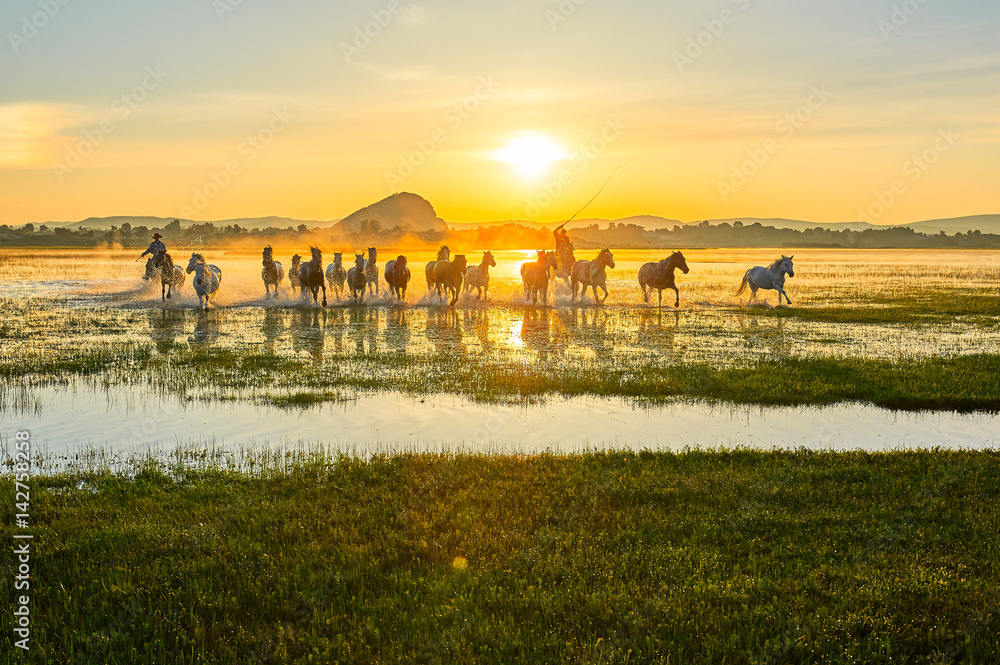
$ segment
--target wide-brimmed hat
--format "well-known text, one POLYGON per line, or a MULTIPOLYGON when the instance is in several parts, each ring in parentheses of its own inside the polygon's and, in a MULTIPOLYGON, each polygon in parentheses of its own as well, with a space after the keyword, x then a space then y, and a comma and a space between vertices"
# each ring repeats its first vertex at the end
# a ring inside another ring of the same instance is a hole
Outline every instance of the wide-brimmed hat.
POLYGON ((162 238, 161 234, 157 233, 156 232, 153 236, 154 239, 158 239, 162 238))

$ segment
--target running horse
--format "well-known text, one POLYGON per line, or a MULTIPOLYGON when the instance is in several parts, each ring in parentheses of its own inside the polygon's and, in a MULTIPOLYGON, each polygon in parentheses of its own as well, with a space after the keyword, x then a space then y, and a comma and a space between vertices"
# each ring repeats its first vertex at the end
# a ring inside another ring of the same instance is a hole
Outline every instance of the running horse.
POLYGON ((173 264, 171 257, 168 253, 164 253, 162 259, 159 270, 161 285, 161 301, 171 298, 172 290, 180 287, 185 282, 185 273, 180 267, 173 264))
POLYGON ((490 280, 489 275, 489 267, 496 267, 495 259, 490 251, 486 251, 482 260, 478 266, 474 265, 467 267, 465 273, 465 281, 464 292, 470 293, 472 288, 477 288, 477 299, 485 299, 487 295, 490 280))
POLYGON ((685 274, 689 273, 689 268, 682 253, 678 251, 671 254, 671 256, 658 262, 645 263, 638 272, 638 281, 643 293, 644 302, 649 302, 649 296, 652 289, 656 289, 658 293, 658 307, 662 307, 662 290, 667 289, 674 289, 676 294, 675 307, 679 307, 679 291, 676 285, 674 272, 678 267, 685 274))
POLYGON ((435 262, 434 271, 435 288, 438 296, 443 300, 447 299, 449 292, 453 294, 448 306, 454 306, 457 302, 462 287, 463 279, 467 265, 467 259, 465 255, 456 255, 455 261, 444 260, 435 262))
POLYGON ((291 266, 289 270, 289 278, 290 286, 293 290, 297 289, 301 289, 301 284, 299 278, 299 271, 301 259, 301 255, 295 254, 291 259, 291 266))
POLYGON ((187 273, 196 273, 192 284, 199 298, 199 306, 203 306, 204 310, 208 311, 209 300, 211 295, 217 291, 222 280, 222 270, 214 265, 207 265, 203 256, 197 253, 193 253, 186 270, 187 273))
POLYGON ((407 286, 411 276, 411 272, 407 264, 407 260, 405 256, 399 255, 397 259, 388 261, 386 265, 384 275, 389 291, 397 297, 400 302, 405 302, 405 294, 407 286))
POLYGON ((348 288, 350 289, 352 299, 358 302, 363 302, 364 297, 366 290, 365 259, 363 254, 356 254, 355 266, 348 270, 346 279, 348 288))
POLYGON ((606 285, 606 268, 615 268, 612 252, 606 248, 601 250, 597 257, 592 261, 582 260, 576 261, 573 265, 571 272, 572 300, 576 300, 578 284, 583 286, 580 296, 581 301, 589 286, 593 291, 595 304, 603 304, 609 295, 606 285), (597 294, 598 286, 604 293, 604 298, 599 300, 597 294))
POLYGON ((310 247, 311 255, 311 260, 307 263, 301 264, 298 273, 298 278, 300 282, 300 297, 306 296, 306 289, 310 290, 314 299, 314 303, 318 302, 318 293, 321 288, 323 292, 322 306, 327 307, 327 301, 326 288, 322 266, 322 254, 320 249, 316 247, 310 247))
POLYGON ((748 285, 752 291, 752 300, 757 298, 758 289, 774 290, 778 291, 778 302, 779 306, 783 295, 790 306, 791 302, 784 290, 785 274, 794 278, 793 257, 782 256, 777 259, 767 268, 756 266, 746 272, 736 295, 740 296, 748 285))
POLYGON ((446 246, 441 246, 438 251, 437 258, 435 261, 428 262, 425 267, 425 276, 427 284, 427 288, 428 292, 435 289, 434 271, 437 263, 441 261, 448 261, 450 258, 450 249, 446 246))
POLYGON ((552 270, 557 264, 555 253, 547 253, 539 250, 537 261, 523 264, 520 269, 526 302, 530 300, 532 305, 537 304, 539 292, 544 306, 547 305, 547 292, 552 270))
POLYGON ((370 294, 374 288, 374 291, 377 296, 379 292, 379 281, 377 261, 377 251, 375 247, 368 247, 368 258, 365 262, 364 271, 369 293, 370 294))
POLYGON ((330 289, 335 292, 339 301, 344 291, 347 274, 342 264, 342 253, 339 252, 334 254, 334 261, 326 268, 326 278, 330 289))
POLYGON ((281 263, 273 260, 273 251, 271 246, 268 246, 263 249, 262 258, 262 279, 265 285, 267 296, 271 296, 270 285, 274 285, 274 296, 278 296, 278 288, 284 277, 284 269, 281 263))

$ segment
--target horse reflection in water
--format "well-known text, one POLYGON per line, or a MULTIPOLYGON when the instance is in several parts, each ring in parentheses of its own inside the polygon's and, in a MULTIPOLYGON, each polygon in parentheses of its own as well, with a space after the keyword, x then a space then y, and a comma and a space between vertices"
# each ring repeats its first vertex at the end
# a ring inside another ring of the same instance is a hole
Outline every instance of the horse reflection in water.
POLYGON ((461 321, 459 311, 448 309, 427 309, 426 338, 434 346, 437 354, 461 354, 466 352, 463 336, 461 321))
POLYGON ((363 355, 377 351, 378 347, 378 334, 380 314, 380 309, 358 308, 350 308, 349 313, 349 321, 348 334, 354 345, 356 354, 363 355))
POLYGON ((526 348, 537 352, 539 360, 546 360, 550 354, 558 353, 558 337, 552 334, 552 317, 551 310, 545 309, 526 308, 523 313, 523 317, 520 332, 520 338, 526 348))
POLYGON ((567 344, 578 347, 589 348, 596 354, 602 356, 609 353, 614 347, 608 331, 609 314, 606 310, 587 307, 572 307, 567 310, 560 309, 554 310, 562 322, 565 333, 567 344))
POLYGON ((262 322, 261 329, 265 342, 265 349, 272 354, 276 352, 278 343, 284 333, 285 328, 284 323, 284 315, 282 309, 272 308, 264 308, 264 317, 262 322))
POLYGON ((298 355, 305 353, 311 357, 314 365, 321 365, 324 359, 325 339, 325 326, 326 312, 322 310, 309 308, 311 309, 297 309, 293 315, 290 324, 290 328, 293 351, 298 355))
POLYGON ((385 334, 384 339, 389 350, 401 354, 405 354, 410 340, 409 321, 409 312, 401 308, 391 308, 388 312, 385 334))
POLYGON ((206 349, 212 346, 218 339, 220 335, 220 326, 219 317, 222 315, 218 312, 199 311, 196 324, 189 342, 192 348, 206 349))
POLYGON ((745 345, 750 350, 765 354, 774 359, 786 358, 791 356, 793 347, 792 341, 784 330, 784 322, 783 318, 767 319, 766 325, 761 325, 756 317, 750 317, 738 316, 738 320, 745 345))
POLYGON ((634 345, 651 351, 669 354, 674 354, 675 336, 680 324, 680 313, 676 311, 668 312, 666 316, 658 309, 654 310, 641 310, 637 312, 639 318, 634 340, 634 345))
POLYGON ((178 309, 157 309, 149 311, 148 315, 150 335, 159 354, 167 355, 177 348, 176 339, 184 333, 184 325, 187 319, 187 311, 178 309))
POLYGON ((478 340, 481 349, 484 353, 488 353, 495 349, 497 342, 490 336, 490 311, 487 309, 470 309, 464 311, 464 331, 478 340))

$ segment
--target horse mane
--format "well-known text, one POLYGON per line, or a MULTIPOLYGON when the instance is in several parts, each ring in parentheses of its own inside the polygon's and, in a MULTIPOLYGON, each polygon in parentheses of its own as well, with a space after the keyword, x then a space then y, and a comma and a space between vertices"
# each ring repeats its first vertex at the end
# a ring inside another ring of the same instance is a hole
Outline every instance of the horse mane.
POLYGON ((446 255, 450 254, 450 250, 447 245, 443 245, 439 248, 437 256, 437 260, 446 260, 446 255))
POLYGON ((170 254, 165 252, 164 254, 163 261, 164 266, 169 270, 172 275, 173 272, 174 265, 170 254))
POLYGON ((784 259, 784 257, 780 257, 775 260, 772 263, 769 267, 770 270, 774 270, 778 269, 779 265, 784 259))
POLYGON ((200 262, 204 262, 204 258, 202 254, 198 253, 192 253, 192 259, 195 259, 200 262))

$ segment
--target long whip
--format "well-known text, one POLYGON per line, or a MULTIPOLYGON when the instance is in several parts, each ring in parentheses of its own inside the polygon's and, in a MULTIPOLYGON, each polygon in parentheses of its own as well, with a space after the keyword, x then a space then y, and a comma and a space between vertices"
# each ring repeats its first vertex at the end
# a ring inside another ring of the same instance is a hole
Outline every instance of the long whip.
POLYGON ((628 165, 628 163, 620 165, 613 170, 597 193, 578 211, 563 224, 567 224, 586 209, 600 194, 605 188, 615 173, 621 168, 628 165))

